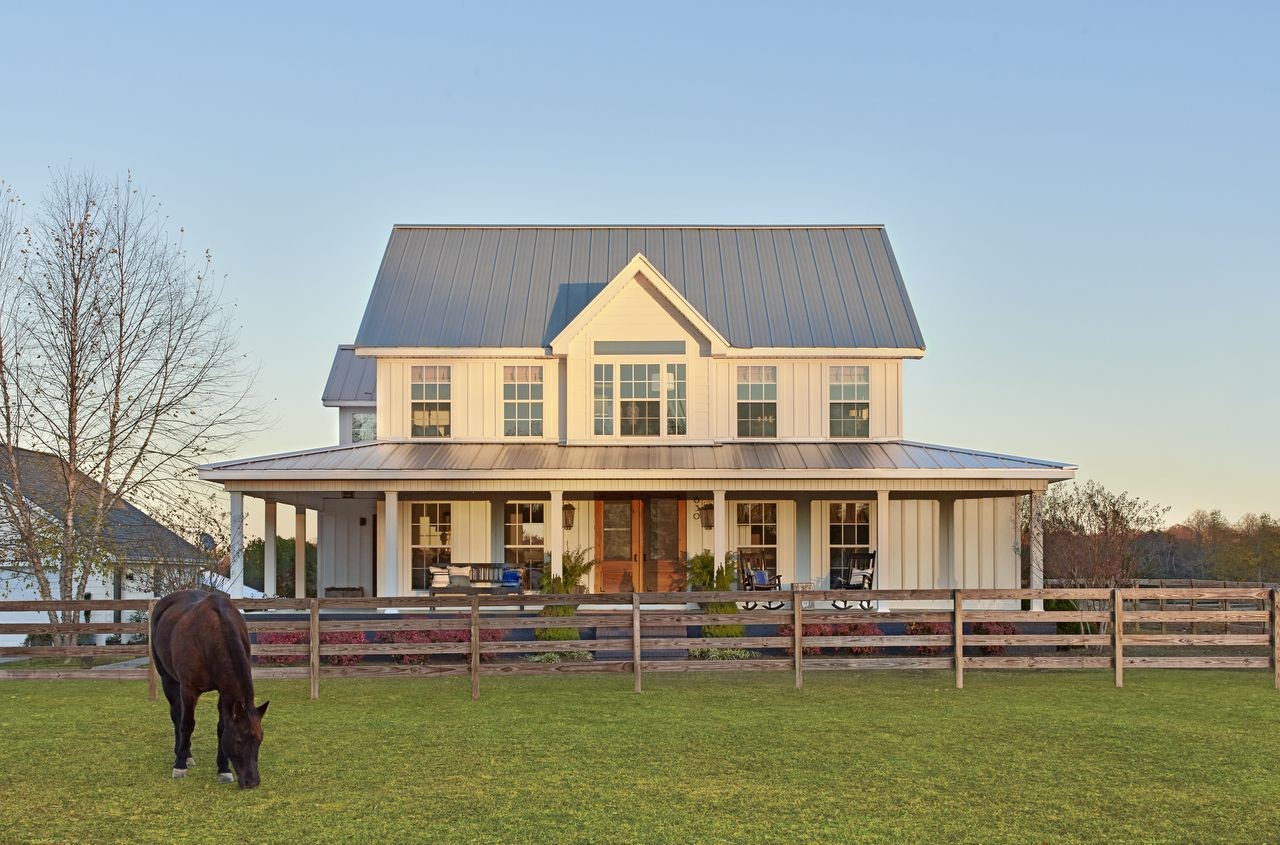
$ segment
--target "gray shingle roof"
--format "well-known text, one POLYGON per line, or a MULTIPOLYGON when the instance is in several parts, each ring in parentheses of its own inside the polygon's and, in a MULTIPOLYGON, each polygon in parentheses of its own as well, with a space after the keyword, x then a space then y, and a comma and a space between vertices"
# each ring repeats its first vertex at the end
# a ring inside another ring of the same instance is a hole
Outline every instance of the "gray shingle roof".
MULTIPOLYGON (((111 553, 131 561, 208 564, 208 557, 192 544, 127 501, 123 500, 108 513, 103 540, 111 553)), ((66 513, 67 490, 62 459, 52 454, 24 449, 17 449, 18 470, 23 496, 55 519, 61 521, 66 513)), ((78 500, 86 509, 93 506, 101 486, 81 472, 78 500)), ((13 488, 12 477, 7 460, 0 460, 0 484, 13 488)))
POLYGON ((322 403, 327 406, 350 404, 373 404, 376 400, 376 359, 369 357, 359 357, 354 355, 354 345, 338 345, 329 375, 322 394, 322 403))
POLYGON ((710 227, 397 226, 393 230, 357 335, 357 347, 545 347, 638 252, 644 254, 700 313, 735 347, 788 347, 924 349, 924 342, 885 231, 879 226, 800 227, 710 227))
POLYGON ((402 476, 495 473, 517 477, 579 471, 632 476, 647 472, 743 475, 792 472, 804 477, 822 477, 814 472, 913 471, 949 473, 1014 471, 1055 477, 1076 467, 1070 464, 906 441, 871 442, 733 443, 714 445, 683 445, 605 446, 542 444, 389 442, 383 441, 217 463, 201 468, 201 477, 217 480, 227 473, 272 476, 277 473, 309 474, 337 479, 389 474, 402 476))

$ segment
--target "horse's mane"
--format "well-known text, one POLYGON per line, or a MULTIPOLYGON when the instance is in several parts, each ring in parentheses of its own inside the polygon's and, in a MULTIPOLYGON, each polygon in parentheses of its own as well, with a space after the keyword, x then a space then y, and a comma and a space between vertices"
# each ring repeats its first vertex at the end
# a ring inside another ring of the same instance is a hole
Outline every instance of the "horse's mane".
POLYGON ((221 625, 227 655, 236 679, 241 682, 245 706, 252 709, 254 697, 251 660, 238 623, 243 624, 238 611, 231 604, 229 600, 216 601, 217 614, 221 625))

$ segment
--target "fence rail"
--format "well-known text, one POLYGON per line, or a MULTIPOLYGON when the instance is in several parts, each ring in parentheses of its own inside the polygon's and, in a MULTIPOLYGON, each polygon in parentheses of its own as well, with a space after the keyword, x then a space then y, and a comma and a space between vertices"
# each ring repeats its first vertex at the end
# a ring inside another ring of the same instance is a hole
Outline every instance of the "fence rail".
MULTIPOLYGON (((478 698, 482 677, 525 674, 631 673, 638 692, 647 672, 792 671, 800 689, 807 671, 882 669, 952 669, 956 687, 963 687, 965 670, 1008 669, 1111 668, 1116 686, 1123 686, 1125 669, 1166 668, 1269 669, 1280 690, 1280 617, 1276 588, 1239 585, 1220 587, 1152 585, 1128 589, 932 590, 638 593, 559 596, 421 596, 390 598, 236 599, 251 632, 255 677, 309 679, 311 696, 317 699, 323 677, 470 676, 472 698, 478 698), (840 609, 829 603, 854 598, 875 606, 840 609), (1049 610, 1030 610, 1034 598, 1063 603, 1049 610), (533 615, 553 606, 569 615, 533 615), (898 606, 927 602, 929 607, 898 606)), ((146 623, 50 622, 46 620, 0 623, 0 634, 26 634, 50 638, 50 644, 0 647, 0 657, 37 661, 35 667, 0 663, 0 679, 149 679, 149 695, 156 697, 156 677, 149 667, 91 668, 93 659, 105 657, 150 657, 146 643, 78 644, 81 635, 145 636, 146 623), (83 666, 39 666, 53 658, 83 659, 83 666)), ((51 611, 150 611, 154 600, 90 600, 57 602, 0 601, 0 613, 51 611)))

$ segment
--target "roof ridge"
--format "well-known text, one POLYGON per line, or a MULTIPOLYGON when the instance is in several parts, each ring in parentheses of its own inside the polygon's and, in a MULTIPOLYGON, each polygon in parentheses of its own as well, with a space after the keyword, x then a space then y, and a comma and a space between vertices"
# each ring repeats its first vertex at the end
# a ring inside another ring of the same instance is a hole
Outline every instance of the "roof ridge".
POLYGON ((658 223, 642 224, 546 224, 528 223, 506 224, 438 223, 395 223, 392 229, 617 229, 672 229, 773 230, 854 229, 884 229, 886 224, 876 223, 824 224, 665 224, 658 223))

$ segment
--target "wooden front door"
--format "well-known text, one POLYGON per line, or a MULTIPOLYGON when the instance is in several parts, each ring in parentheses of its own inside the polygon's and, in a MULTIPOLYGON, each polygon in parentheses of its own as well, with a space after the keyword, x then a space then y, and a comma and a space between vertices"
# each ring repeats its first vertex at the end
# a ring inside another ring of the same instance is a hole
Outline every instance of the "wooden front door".
POLYGON ((684 577, 686 502, 681 498, 656 496, 643 498, 609 498, 597 500, 595 504, 595 547, 601 551, 595 581, 596 592, 668 591, 682 589, 684 577))

